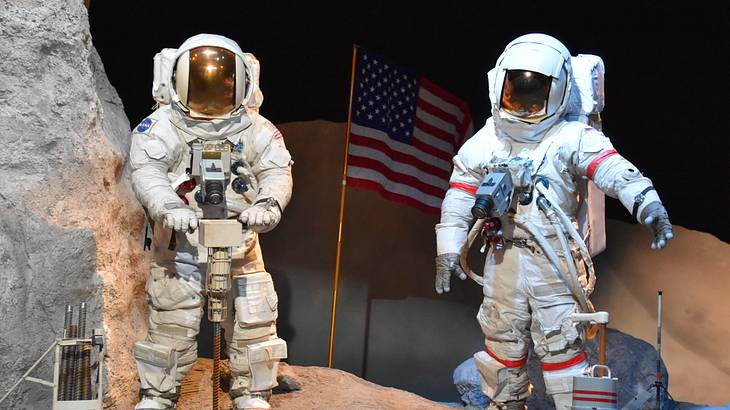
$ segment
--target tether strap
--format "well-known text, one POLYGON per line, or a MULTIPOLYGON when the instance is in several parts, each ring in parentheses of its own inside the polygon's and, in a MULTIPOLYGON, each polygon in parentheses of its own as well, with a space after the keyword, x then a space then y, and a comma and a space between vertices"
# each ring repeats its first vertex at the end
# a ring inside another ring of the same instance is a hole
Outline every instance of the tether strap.
POLYGON ((632 217, 636 220, 638 220, 637 217, 638 210, 641 204, 644 202, 645 198, 645 194, 655 189, 653 186, 648 186, 650 187, 645 188, 642 192, 635 197, 632 212, 632 217))
POLYGON ((283 210, 277 200, 272 197, 266 197, 268 198, 263 198, 258 200, 253 203, 253 205, 256 205, 260 203, 266 203, 270 206, 272 202, 276 205, 280 212, 281 213, 283 213, 283 210))

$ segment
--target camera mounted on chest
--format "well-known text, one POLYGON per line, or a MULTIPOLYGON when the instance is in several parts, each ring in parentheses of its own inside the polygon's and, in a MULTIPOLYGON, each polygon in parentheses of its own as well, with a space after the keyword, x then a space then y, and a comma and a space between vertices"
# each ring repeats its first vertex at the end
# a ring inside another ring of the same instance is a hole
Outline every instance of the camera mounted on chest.
POLYGON ((230 183, 232 191, 242 195, 252 188, 247 165, 241 158, 236 159, 237 152, 229 141, 223 141, 199 141, 192 143, 190 167, 187 171, 196 185, 201 188, 195 193, 195 199, 203 211, 204 218, 219 219, 228 218, 227 211, 226 191, 230 183))

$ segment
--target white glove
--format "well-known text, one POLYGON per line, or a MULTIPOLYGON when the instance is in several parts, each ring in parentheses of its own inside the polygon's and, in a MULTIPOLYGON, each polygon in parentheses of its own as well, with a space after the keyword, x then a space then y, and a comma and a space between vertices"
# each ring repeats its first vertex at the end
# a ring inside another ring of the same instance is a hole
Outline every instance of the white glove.
POLYGON ((653 202, 646 206, 642 212, 640 219, 644 225, 648 227, 652 233, 653 237, 651 245, 651 249, 662 249, 666 246, 667 242, 673 238, 673 229, 666 210, 660 202, 653 202))
POLYGON ((257 203, 242 212, 239 216, 239 221, 246 227, 254 232, 263 233, 273 230, 279 223, 282 214, 278 204, 274 199, 270 198, 262 202, 257 203))
POLYGON ((165 204, 165 208, 162 212, 162 222, 164 227, 181 232, 193 232, 198 226, 198 220, 195 211, 190 206, 180 203, 170 203, 165 204))
POLYGON ((438 294, 450 291, 450 280, 452 275, 457 276, 462 280, 465 280, 467 276, 461 267, 459 262, 460 256, 456 253, 446 253, 448 254, 438 255, 435 260, 436 266, 435 289, 438 294))

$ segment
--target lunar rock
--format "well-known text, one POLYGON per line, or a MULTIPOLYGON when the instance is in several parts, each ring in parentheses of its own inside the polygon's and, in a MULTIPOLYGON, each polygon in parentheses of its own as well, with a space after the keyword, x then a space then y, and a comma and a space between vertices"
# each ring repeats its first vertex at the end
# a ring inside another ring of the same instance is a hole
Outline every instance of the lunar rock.
MULTIPOLYGON (((107 344, 108 392, 105 403, 108 407, 124 407, 135 399, 136 374, 131 354, 131 343, 144 337, 146 322, 144 281, 147 264, 142 250, 143 212, 130 190, 125 165, 129 147, 130 127, 117 93, 107 80, 102 63, 92 44, 87 13, 82 1, 21 0, 4 3, 0 15, 0 57, 3 61, 0 79, 0 289, 0 391, 3 395, 61 333, 66 304, 88 303, 87 329, 104 327, 107 344)), ((51 389, 26 381, 2 404, 3 408, 50 408, 51 389)), ((31 376, 52 379, 52 361, 49 357, 31 376)))

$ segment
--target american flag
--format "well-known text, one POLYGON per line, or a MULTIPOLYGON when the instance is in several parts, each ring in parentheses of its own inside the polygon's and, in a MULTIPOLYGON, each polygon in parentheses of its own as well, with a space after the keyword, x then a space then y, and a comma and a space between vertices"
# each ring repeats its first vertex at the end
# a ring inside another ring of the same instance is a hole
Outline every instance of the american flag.
POLYGON ((473 133, 470 111, 467 104, 427 79, 406 68, 397 65, 381 55, 359 48, 357 57, 352 110, 351 130, 349 138, 347 180, 349 186, 363 188, 378 192, 384 198, 412 206, 430 214, 439 215, 441 203, 449 184, 449 179, 452 168, 452 158, 465 139, 473 133))

